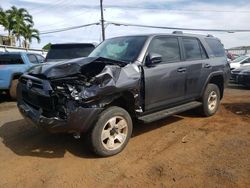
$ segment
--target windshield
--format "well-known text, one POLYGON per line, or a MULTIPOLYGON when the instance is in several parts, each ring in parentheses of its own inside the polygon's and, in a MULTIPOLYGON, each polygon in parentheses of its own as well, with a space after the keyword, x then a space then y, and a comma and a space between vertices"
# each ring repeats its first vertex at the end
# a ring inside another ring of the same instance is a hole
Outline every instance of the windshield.
POLYGON ((241 56, 232 61, 234 63, 240 62, 241 61, 249 57, 247 56, 241 56))
POLYGON ((125 37, 120 37, 109 39, 108 39, 103 42, 97 47, 95 49, 89 56, 90 57, 102 57, 111 59, 119 61, 123 61, 129 63, 135 61, 139 54, 147 38, 146 36, 129 36, 125 37))
POLYGON ((54 45, 56 46, 52 46, 47 55, 46 60, 47 61, 58 59, 70 59, 82 57, 87 57, 94 48, 94 46, 90 45, 54 45))

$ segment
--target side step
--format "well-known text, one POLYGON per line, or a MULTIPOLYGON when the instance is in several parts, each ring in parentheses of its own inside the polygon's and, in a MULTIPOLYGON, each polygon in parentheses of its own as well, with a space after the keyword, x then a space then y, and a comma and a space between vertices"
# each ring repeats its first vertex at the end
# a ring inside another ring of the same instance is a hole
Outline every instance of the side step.
POLYGON ((200 106, 202 105, 202 103, 197 101, 192 101, 194 102, 191 102, 174 107, 160 111, 154 113, 139 117, 138 119, 143 121, 147 123, 153 122, 154 121, 159 120, 172 115, 186 111, 200 106))

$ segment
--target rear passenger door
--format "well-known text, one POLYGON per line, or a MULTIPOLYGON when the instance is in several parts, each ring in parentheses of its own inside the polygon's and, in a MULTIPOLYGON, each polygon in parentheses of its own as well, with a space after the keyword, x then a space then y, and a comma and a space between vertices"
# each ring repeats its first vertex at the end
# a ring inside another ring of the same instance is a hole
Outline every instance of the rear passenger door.
POLYGON ((200 95, 201 87, 202 89, 205 82, 204 78, 205 79, 211 71, 211 65, 208 64, 208 57, 202 44, 198 38, 192 37, 182 37, 182 46, 183 48, 187 71, 186 78, 186 97, 190 99, 198 97, 200 95))
POLYGON ((170 36, 159 36, 152 39, 148 48, 148 54, 153 53, 158 54, 162 56, 162 62, 149 67, 144 65, 145 94, 145 110, 151 110, 161 108, 180 101, 185 97, 185 76, 186 78, 185 66, 182 61, 182 59, 180 47, 178 37, 170 36))

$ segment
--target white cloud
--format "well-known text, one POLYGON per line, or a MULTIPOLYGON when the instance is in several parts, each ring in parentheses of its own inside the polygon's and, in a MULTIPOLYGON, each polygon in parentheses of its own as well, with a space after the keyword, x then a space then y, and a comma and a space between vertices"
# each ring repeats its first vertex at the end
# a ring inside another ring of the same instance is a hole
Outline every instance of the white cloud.
MULTIPOLYGON (((156 10, 148 8, 142 8, 146 5, 152 4, 152 1, 146 0, 139 1, 129 0, 122 0, 118 1, 104 0, 104 10, 105 19, 111 21, 162 26, 196 28, 219 29, 250 29, 248 22, 250 13, 241 13, 240 11, 250 10, 250 1, 243 6, 239 6, 232 4, 200 3, 196 1, 192 1, 181 0, 177 1, 173 0, 158 0, 154 3, 164 6, 156 10), (197 11, 193 12, 189 11, 176 11, 163 8, 168 5, 175 5, 178 9, 193 10, 224 10, 225 12, 204 11, 197 11), (227 10, 237 11, 239 12, 226 12, 227 10), (181 4, 175 2, 190 2, 181 4)), ((67 0, 63 1, 35 0, 4 0, 4 3, 0 0, 2 8, 7 8, 12 5, 27 8, 33 16, 37 27, 40 31, 56 29, 64 27, 79 25, 100 21, 99 0, 87 1, 77 0, 73 1, 67 0)), ((55 43, 64 42, 84 42, 99 41, 100 37, 100 26, 93 26, 65 32, 46 35, 41 35, 42 39, 41 45, 33 42, 32 47, 41 47, 49 42, 55 43)), ((172 32, 167 30, 130 27, 123 26, 119 27, 109 25, 106 30, 107 37, 145 33, 155 33, 172 32)), ((238 33, 230 34, 226 33, 210 32, 212 34, 220 38, 227 48, 230 47, 244 45, 249 45, 250 41, 250 37, 249 33, 238 33)), ((196 33, 207 34, 207 32, 193 32, 189 31, 189 33, 196 33)), ((0 27, 0 32, 2 31, 0 27)))

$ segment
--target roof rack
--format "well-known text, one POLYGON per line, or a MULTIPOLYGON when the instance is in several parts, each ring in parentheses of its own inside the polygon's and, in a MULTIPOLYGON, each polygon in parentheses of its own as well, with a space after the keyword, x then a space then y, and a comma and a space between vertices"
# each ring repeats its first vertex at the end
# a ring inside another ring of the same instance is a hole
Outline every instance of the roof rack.
POLYGON ((183 32, 181 31, 173 31, 172 34, 183 34, 183 32))

